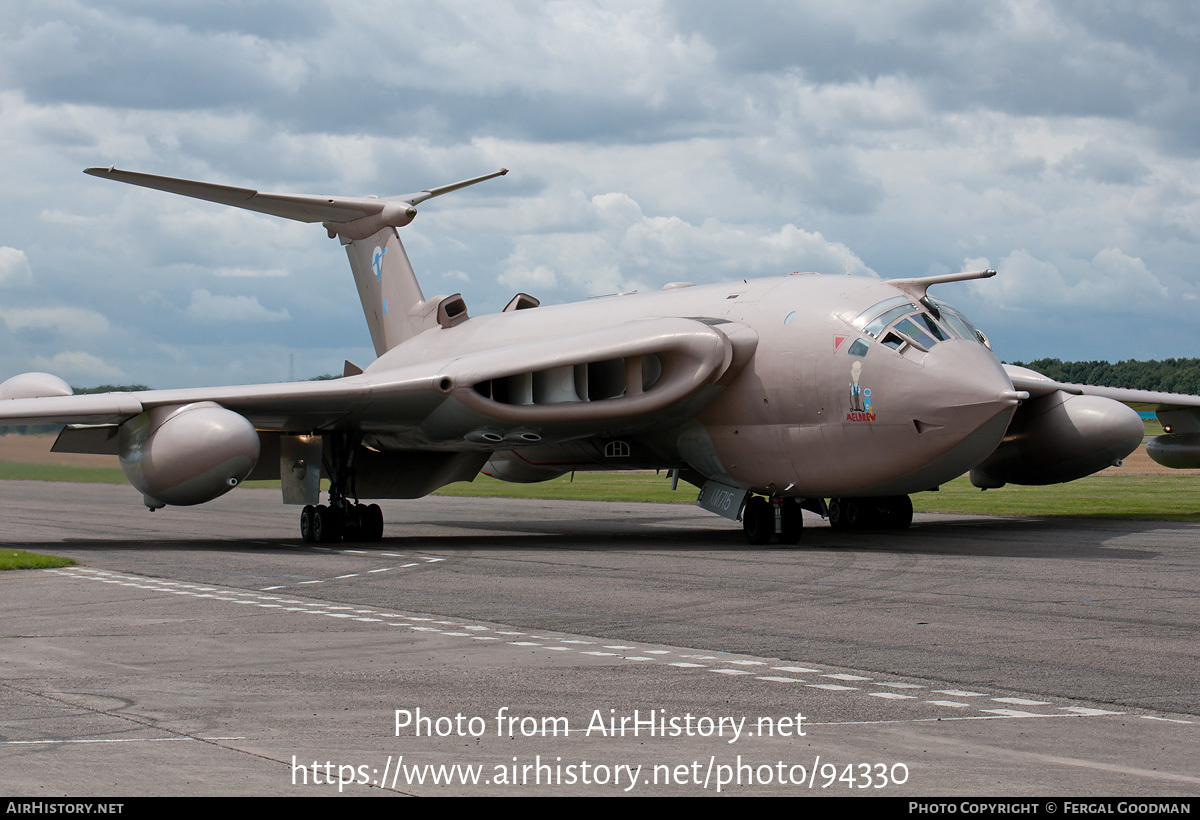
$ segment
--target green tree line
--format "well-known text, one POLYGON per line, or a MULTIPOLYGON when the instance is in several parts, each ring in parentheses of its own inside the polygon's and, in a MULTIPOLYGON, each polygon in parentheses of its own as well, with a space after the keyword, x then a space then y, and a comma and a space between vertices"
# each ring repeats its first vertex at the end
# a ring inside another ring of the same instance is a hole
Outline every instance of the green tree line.
POLYGON ((1200 358, 1171 358, 1163 360, 1140 361, 1130 360, 1115 363, 1104 361, 1087 361, 1065 362, 1058 359, 1041 359, 1030 362, 1013 362, 1013 364, 1031 369, 1057 381, 1073 383, 1189 394, 1200 394, 1200 358))

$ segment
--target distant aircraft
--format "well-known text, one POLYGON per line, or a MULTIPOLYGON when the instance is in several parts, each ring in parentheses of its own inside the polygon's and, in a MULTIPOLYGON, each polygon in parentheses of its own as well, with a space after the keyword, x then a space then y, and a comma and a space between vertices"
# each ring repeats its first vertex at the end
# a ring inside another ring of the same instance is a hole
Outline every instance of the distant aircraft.
POLYGON ((1000 365, 986 338, 960 311, 926 293, 932 285, 994 276, 993 270, 901 279, 802 274, 710 285, 671 282, 657 292, 624 294, 551 307, 521 292, 499 313, 471 317, 461 294, 425 299, 396 229, 411 223, 423 201, 508 173, 504 170, 441 187, 389 198, 289 195, 109 169, 87 168, 87 174, 304 222, 320 222, 346 249, 378 359, 362 370, 347 361, 343 378, 325 381, 81 395, 49 373, 25 373, 0 384, 0 420, 8 424, 67 423, 53 451, 115 454, 148 508, 209 502, 247 479, 280 478, 284 503, 303 505, 300 530, 305 541, 380 540, 384 527, 380 507, 358 499, 415 498, 482 473, 513 482, 539 482, 574 470, 663 469, 700 488, 699 505, 741 523, 750 544, 798 542, 803 508, 822 514, 837 528, 904 528, 912 519, 911 493, 930 490, 966 472, 978 487, 1068 482, 1120 462, 1144 437, 1139 411, 1155 411, 1167 432, 1149 442, 1150 456, 1170 467, 1200 467, 1200 396, 1063 384, 1023 368, 1000 365), (328 504, 319 504, 319 478, 329 479, 328 504))

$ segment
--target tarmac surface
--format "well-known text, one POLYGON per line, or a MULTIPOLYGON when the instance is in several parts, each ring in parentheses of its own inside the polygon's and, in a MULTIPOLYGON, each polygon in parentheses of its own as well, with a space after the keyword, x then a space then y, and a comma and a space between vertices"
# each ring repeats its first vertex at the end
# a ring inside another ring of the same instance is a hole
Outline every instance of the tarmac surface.
POLYGON ((127 486, 4 482, 0 505, 1 545, 75 557, 80 567, 0 574, 0 794, 27 796, 439 794, 584 794, 1193 796, 1200 786, 1200 524, 922 515, 902 533, 834 533, 814 516, 798 548, 749 548, 731 522, 688 506, 437 498, 383 503, 387 524, 383 543, 322 548, 298 539, 298 509, 279 505, 277 491, 241 489, 206 506, 147 512, 127 486))

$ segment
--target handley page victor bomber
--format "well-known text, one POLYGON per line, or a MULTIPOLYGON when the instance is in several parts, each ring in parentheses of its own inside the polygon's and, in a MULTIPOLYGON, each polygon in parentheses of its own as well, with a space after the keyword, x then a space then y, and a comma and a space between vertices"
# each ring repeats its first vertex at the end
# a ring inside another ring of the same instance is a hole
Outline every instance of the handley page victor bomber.
POLYGON ((1200 467, 1200 397, 1057 383, 1027 369, 1001 365, 982 334, 958 310, 928 294, 931 285, 994 276, 986 271, 894 280, 807 274, 712 285, 668 284, 659 291, 549 307, 518 293, 499 314, 471 316, 461 294, 425 298, 398 235, 423 201, 505 174, 506 170, 418 193, 384 198, 287 195, 109 169, 87 168, 91 175, 323 226, 345 246, 377 356, 364 370, 347 363, 344 377, 329 381, 79 395, 51 374, 25 373, 0 384, 0 419, 8 424, 65 423, 55 451, 117 454, 126 475, 150 508, 208 502, 247 479, 280 478, 284 502, 303 506, 300 531, 307 541, 378 540, 384 531, 380 507, 358 499, 415 498, 482 472, 508 481, 534 482, 575 470, 661 468, 700 488, 699 505, 742 523, 750 543, 799 541, 802 508, 825 514, 835 527, 907 527, 913 514, 908 494, 931 489, 968 471, 977 487, 1066 482, 1120 462, 1144 436, 1138 411, 1156 411, 1167 432, 1149 442, 1150 455, 1169 467, 1200 467), (329 479, 328 504, 319 504, 320 477, 329 479))

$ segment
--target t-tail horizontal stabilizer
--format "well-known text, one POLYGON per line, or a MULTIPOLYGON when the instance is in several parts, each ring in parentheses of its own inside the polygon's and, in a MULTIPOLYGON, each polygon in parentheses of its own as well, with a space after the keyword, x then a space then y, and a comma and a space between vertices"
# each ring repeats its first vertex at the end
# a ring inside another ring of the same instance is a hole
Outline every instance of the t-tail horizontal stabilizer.
POLYGON ((347 251, 377 356, 410 337, 437 324, 438 299, 426 301, 396 230, 410 224, 417 214, 416 205, 428 199, 509 173, 507 169, 438 187, 392 197, 348 197, 267 193, 251 189, 126 171, 113 167, 84 169, 86 174, 298 221, 323 224, 331 238, 339 237, 347 251))

